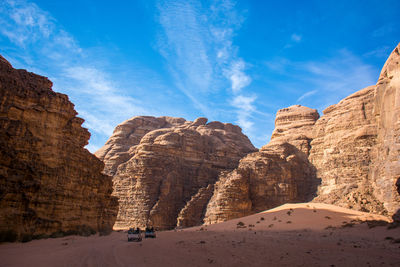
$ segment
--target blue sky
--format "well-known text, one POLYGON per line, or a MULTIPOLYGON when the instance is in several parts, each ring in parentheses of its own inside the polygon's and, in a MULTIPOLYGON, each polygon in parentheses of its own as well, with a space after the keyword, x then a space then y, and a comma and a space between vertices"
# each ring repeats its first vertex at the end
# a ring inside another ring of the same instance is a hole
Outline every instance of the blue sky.
POLYGON ((116 125, 129 118, 137 115, 174 116, 191 120, 203 116, 213 120, 239 124, 255 146, 260 147, 269 142, 277 110, 295 104, 299 104, 318 109, 321 115, 323 109, 358 90, 375 83, 385 60, 400 40, 399 1, 337 1, 240 1, 150 0, 120 1, 80 0, 58 1, 40 0, 34 1, 4 0, 0 3, 0 53, 17 68, 23 68, 50 78, 53 82, 55 91, 68 94, 92 135, 87 149, 93 152, 102 146, 111 134, 116 125))

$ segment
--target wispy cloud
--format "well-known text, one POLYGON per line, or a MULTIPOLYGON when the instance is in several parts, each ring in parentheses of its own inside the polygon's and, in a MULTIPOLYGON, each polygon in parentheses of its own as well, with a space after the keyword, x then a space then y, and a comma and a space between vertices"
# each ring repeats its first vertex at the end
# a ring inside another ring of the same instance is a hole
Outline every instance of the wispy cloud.
POLYGON ((290 36, 289 40, 287 41, 286 45, 283 46, 282 50, 284 50, 290 48, 291 48, 302 41, 303 37, 301 34, 296 33, 292 33, 290 36))
POLYGON ((311 90, 313 91, 309 91, 300 96, 296 101, 296 102, 300 102, 301 101, 307 97, 314 95, 316 92, 317 94, 317 90, 311 90))
POLYGON ((36 4, 18 1, 5 0, 0 6, 0 12, 3 13, 7 12, 9 20, 2 18, 0 21, 0 32, 15 43, 22 46, 26 45, 27 42, 35 42, 41 38, 49 38, 54 29, 51 17, 45 12, 39 9, 36 4))
POLYGON ((389 46, 381 46, 364 54, 363 56, 368 57, 386 58, 389 56, 392 50, 393 49, 389 46))
POLYGON ((234 94, 239 93, 242 89, 243 88, 247 86, 251 83, 251 78, 246 74, 244 70, 245 68, 245 64, 243 60, 239 59, 237 60, 232 61, 231 66, 228 70, 225 70, 226 74, 226 76, 230 79, 231 83, 231 87, 232 91, 234 94))
POLYGON ((167 61, 168 67, 175 80, 175 85, 204 113, 208 113, 207 108, 200 104, 202 101, 196 101, 202 94, 206 94, 212 90, 213 68, 209 58, 209 51, 208 42, 210 38, 207 31, 205 19, 201 13, 201 8, 200 4, 193 1, 160 1, 158 4, 159 14, 159 20, 162 27, 163 31, 158 42, 158 47, 160 52, 167 61))
POLYGON ((291 35, 291 39, 292 41, 297 43, 301 41, 302 40, 302 36, 298 34, 294 33, 291 35))
POLYGON ((244 132, 252 132, 252 128, 254 124, 250 119, 250 118, 252 114, 256 109, 254 105, 254 101, 255 101, 257 97, 255 96, 248 96, 238 95, 233 98, 231 105, 237 108, 237 121, 239 125, 243 128, 244 132))
POLYGON ((389 34, 393 32, 394 28, 394 25, 390 23, 388 24, 386 24, 376 29, 372 32, 372 37, 379 38, 389 34))
POLYGON ((199 1, 182 1, 159 1, 158 4, 160 24, 162 28, 158 44, 159 51, 165 59, 174 78, 175 85, 190 99, 194 106, 207 116, 214 116, 212 105, 227 103, 236 109, 236 121, 248 135, 252 130, 251 114, 256 111, 254 103, 256 97, 254 93, 250 94, 243 89, 251 84, 252 79, 246 72, 246 62, 238 56, 238 47, 233 44, 233 36, 244 20, 235 8, 237 3, 229 0, 221 1, 213 1, 208 5, 199 1), (225 98, 209 99, 214 94, 228 94, 225 98), (229 91, 223 92, 220 91, 226 89, 227 81, 229 85, 229 91), (221 103, 211 103, 219 100, 221 103))
POLYGON ((298 95, 296 102, 320 109, 336 103, 341 99, 356 91, 368 86, 376 83, 376 75, 377 71, 370 65, 365 63, 358 57, 346 49, 341 49, 332 57, 319 60, 302 62, 289 60, 286 58, 279 58, 266 63, 267 68, 273 73, 279 74, 278 77, 281 80, 275 81, 274 87, 279 88, 283 88, 283 90, 291 90, 285 89, 285 85, 293 83, 293 86, 296 90, 292 92, 293 96, 298 95), (309 98, 312 95, 317 95, 317 97, 309 98))
POLYGON ((73 101, 80 116, 85 119, 85 125, 91 131, 104 136, 95 144, 91 143, 88 148, 92 150, 100 147, 112 132, 117 123, 133 115, 147 113, 141 104, 121 89, 119 83, 109 74, 95 63, 98 59, 92 61, 86 50, 80 47, 74 37, 64 30, 50 14, 39 8, 36 4, 26 1, 5 0, 0 5, 0 34, 15 44, 17 53, 10 52, 10 57, 15 56, 16 61, 33 71, 40 69, 39 73, 50 77, 54 83, 54 89, 68 94, 73 101), (40 70, 42 68, 47 71, 40 70))

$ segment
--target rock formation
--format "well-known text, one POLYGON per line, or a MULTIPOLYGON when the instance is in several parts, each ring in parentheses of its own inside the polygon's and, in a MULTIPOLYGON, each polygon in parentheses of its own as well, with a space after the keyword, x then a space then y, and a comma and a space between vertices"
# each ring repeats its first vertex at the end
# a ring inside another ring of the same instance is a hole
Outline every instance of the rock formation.
POLYGON ((318 197, 313 201, 335 204, 359 210, 381 213, 384 211, 383 205, 373 196, 373 189, 370 182, 369 171, 373 161, 371 150, 376 144, 377 131, 375 117, 373 113, 374 98, 376 87, 370 86, 346 98, 335 105, 331 106, 324 110, 324 115, 317 122, 314 129, 315 137, 311 143, 312 147, 311 151, 310 160, 317 170, 318 176, 321 179, 322 183, 318 191, 318 197))
POLYGON ((206 118, 198 118, 193 122, 178 118, 162 117, 158 118, 150 117, 135 117, 118 125, 104 147, 95 154, 106 163, 105 173, 113 175, 114 187, 114 194, 119 197, 119 212, 114 229, 125 228, 132 226, 143 227, 151 225, 159 229, 170 229, 176 226, 189 226, 201 224, 205 209, 212 192, 212 187, 221 171, 234 169, 241 158, 247 154, 256 150, 247 137, 243 135, 239 127, 228 123, 212 122, 208 123, 206 118))
POLYGON ((120 197, 121 207, 116 227, 127 227, 133 224, 140 226, 150 223, 165 229, 176 225, 185 227, 202 223, 215 223, 251 214, 289 202, 315 201, 338 205, 348 208, 393 216, 400 221, 400 45, 398 45, 385 64, 377 84, 358 91, 324 110, 324 115, 320 118, 316 110, 296 105, 278 111, 270 143, 257 152, 235 126, 214 122, 207 124, 204 118, 191 123, 182 119, 170 118, 136 117, 118 126, 110 140, 97 154, 106 164, 106 173, 114 176, 116 195, 120 197))
POLYGON ((248 155, 240 161, 238 168, 231 172, 221 174, 215 186, 213 195, 207 207, 204 223, 210 224, 244 216, 268 209, 290 202, 304 202, 312 199, 313 194, 316 190, 317 182, 314 169, 307 159, 310 147, 312 128, 319 116, 316 110, 297 105, 287 108, 278 111, 275 122, 275 129, 271 138, 271 142, 259 151, 248 155))
POLYGON ((101 174, 104 164, 84 148, 90 136, 89 132, 81 126, 83 119, 76 117, 77 113, 66 95, 52 92, 52 83, 47 78, 22 70, 16 70, 0 55, 0 241, 28 240, 51 235, 55 236, 67 233, 89 234, 98 231, 110 231, 115 221, 118 203, 112 195, 112 182, 111 177, 101 174))
POLYGON ((400 45, 398 45, 387 60, 376 85, 368 87, 355 93, 336 104, 324 110, 324 114, 315 125, 314 132, 315 138, 311 143, 310 161, 316 166, 318 176, 323 181, 318 191, 318 196, 314 201, 329 203, 364 211, 393 215, 400 209, 399 181, 400 173, 400 60, 399 52, 400 45))
POLYGON ((394 219, 400 221, 400 43, 399 43, 386 62, 382 70, 376 86, 376 93, 374 101, 374 114, 377 120, 377 136, 376 140, 377 144, 372 152, 374 160, 370 173, 375 196, 383 205, 390 215, 394 215, 394 219))

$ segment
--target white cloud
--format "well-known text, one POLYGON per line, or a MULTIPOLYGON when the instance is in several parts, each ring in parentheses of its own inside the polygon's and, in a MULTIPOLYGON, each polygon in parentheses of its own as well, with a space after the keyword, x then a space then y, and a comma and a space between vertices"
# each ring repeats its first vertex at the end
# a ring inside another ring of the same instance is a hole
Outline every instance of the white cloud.
POLYGON ((311 96, 317 93, 319 91, 315 90, 311 90, 313 91, 309 91, 300 96, 296 101, 296 102, 300 102, 301 101, 307 97, 311 96))
POLYGON ((10 38, 10 40, 18 45, 24 46, 28 43, 34 42, 41 38, 49 38, 54 29, 54 25, 53 20, 50 15, 39 8, 36 4, 23 1, 11 1, 7 0, 0 4, 0 13, 7 13, 8 21, 3 19, 0 20, 0 33, 10 38))
POLYGON ((251 133, 252 131, 252 127, 254 124, 251 119, 252 112, 255 111, 255 108, 254 104, 253 104, 257 97, 255 96, 250 96, 238 95, 233 98, 231 105, 238 109, 236 110, 237 114, 237 120, 236 122, 242 127, 243 131, 247 133, 251 133))
POLYGON ((389 56, 392 50, 393 49, 389 46, 383 46, 372 50, 364 54, 363 56, 368 57, 386 58, 389 56))
POLYGON ((313 107, 316 107, 321 110, 335 103, 354 92, 368 86, 376 83, 377 77, 376 75, 377 71, 372 66, 365 63, 357 56, 345 49, 337 51, 334 57, 311 61, 306 61, 302 62, 296 61, 291 61, 285 58, 276 59, 265 64, 270 71, 280 74, 279 80, 273 82, 275 87, 287 91, 291 90, 291 95, 298 93, 297 102, 302 101, 306 104, 311 103, 313 107), (318 93, 319 97, 311 99, 306 97, 318 93))
POLYGON ((291 35, 291 39, 292 41, 297 43, 301 41, 302 40, 302 36, 298 34, 294 33, 291 35))
POLYGON ((209 58, 209 53, 208 42, 209 38, 207 30, 203 24, 201 12, 198 6, 186 1, 177 1, 173 2, 165 2, 159 4, 160 15, 159 19, 163 29, 163 34, 159 41, 159 45, 160 51, 171 67, 176 71, 175 75, 179 76, 179 80, 183 85, 201 93, 206 93, 210 91, 213 72, 213 68, 209 58))
MULTIPOLYGON (((39 8, 36 4, 25 1, 12 1, 8 0, 0 3, 0 34, 8 38, 16 47, 18 60, 27 68, 32 71, 42 68, 50 73, 40 71, 39 74, 49 76, 54 83, 54 90, 68 94, 75 105, 79 115, 85 119, 84 126, 103 137, 96 139, 103 142, 107 139, 117 124, 132 116, 147 113, 139 101, 128 95, 121 89, 119 83, 109 74, 98 66, 99 58, 91 59, 87 54, 84 48, 81 48, 75 38, 59 26, 57 22, 51 15, 39 8)), ((88 147, 92 152, 105 143, 91 143, 88 147)))
POLYGON ((250 96, 237 95, 239 96, 235 96, 232 102, 232 105, 241 110, 247 112, 251 112, 255 110, 253 103, 256 99, 258 97, 254 96, 250 96))
POLYGON ((131 116, 141 114, 146 114, 147 110, 142 107, 139 101, 128 95, 124 94, 123 90, 120 90, 118 84, 111 79, 108 74, 101 71, 91 66, 87 67, 79 66, 64 69, 64 76, 69 80, 74 82, 70 85, 67 83, 63 86, 74 94, 78 94, 81 99, 90 99, 90 103, 85 101, 84 105, 87 108, 78 110, 81 116, 85 118, 85 126, 93 131, 110 136, 114 128, 117 124, 131 116))
POLYGON ((227 76, 228 76, 231 82, 231 87, 234 94, 238 93, 242 90, 241 89, 247 86, 251 83, 251 78, 244 72, 245 64, 240 58, 239 60, 235 61, 232 62, 231 67, 227 72, 227 76))
POLYGON ((372 32, 372 37, 379 38, 389 34, 393 32, 394 28, 393 24, 386 24, 376 29, 372 32))
POLYGON ((235 32, 243 21, 243 17, 235 10, 236 1, 212 1, 211 6, 199 1, 181 1, 159 1, 158 7, 160 14, 159 20, 163 30, 160 36, 158 47, 166 62, 174 78, 175 86, 181 90, 191 101, 193 105, 207 116, 213 115, 213 110, 210 106, 212 101, 224 101, 236 109, 238 123, 245 131, 251 129, 251 114, 257 110, 252 104, 257 97, 247 97, 242 94, 243 89, 251 84, 252 79, 246 72, 246 62, 238 56, 238 47, 233 45, 233 39, 235 32), (228 81, 230 89, 225 99, 218 98, 210 99, 210 95, 221 91, 226 85, 228 81))

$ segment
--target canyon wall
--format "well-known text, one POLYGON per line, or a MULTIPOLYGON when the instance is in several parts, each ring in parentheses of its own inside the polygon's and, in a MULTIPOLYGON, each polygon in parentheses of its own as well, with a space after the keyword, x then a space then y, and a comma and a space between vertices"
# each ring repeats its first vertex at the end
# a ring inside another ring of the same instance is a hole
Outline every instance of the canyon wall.
POLYGON ((116 228, 151 224, 162 229, 167 229, 177 226, 186 227, 203 223, 210 224, 248 215, 286 203, 312 201, 333 204, 358 210, 393 216, 400 220, 400 48, 398 44, 385 64, 377 84, 358 91, 324 110, 321 118, 316 110, 297 105, 277 111, 274 131, 268 144, 256 151, 239 129, 232 125, 213 122, 206 124, 206 119, 201 118, 192 123, 180 118, 136 117, 119 125, 106 145, 96 153, 106 164, 106 173, 114 176, 115 193, 120 199, 120 208, 116 228))
POLYGON ((372 154, 375 160, 370 171, 370 176, 372 181, 372 185, 375 189, 374 194, 377 199, 382 202, 384 207, 390 215, 394 214, 394 219, 400 221, 400 44, 398 44, 386 62, 382 70, 376 86, 376 93, 374 101, 374 114, 377 119, 377 144, 374 149, 372 154))
POLYGON ((400 81, 400 67, 399 44, 391 54, 384 66, 378 81, 376 85, 368 87, 355 93, 336 104, 331 106, 324 110, 324 114, 317 122, 314 128, 314 138, 311 144, 310 160, 317 170, 317 176, 323 181, 318 191, 318 196, 314 201, 334 204, 363 211, 389 215, 395 215, 400 208, 399 180, 400 174, 400 81))
POLYGON ((318 113, 305 107, 294 106, 278 111, 270 143, 257 152, 248 155, 240 161, 239 166, 234 171, 222 174, 215 185, 213 195, 208 205, 204 221, 206 223, 214 223, 248 215, 289 202, 308 201, 314 195, 313 201, 333 204, 358 210, 392 216, 396 220, 400 220, 400 43, 391 54, 384 66, 376 85, 370 86, 347 97, 338 103, 325 109, 322 117, 318 119, 318 113))
POLYGON ((104 147, 97 151, 96 155, 105 162, 106 167, 105 172, 113 175, 114 187, 114 193, 119 199, 119 212, 114 229, 151 225, 159 229, 169 229, 179 226, 190 226, 200 224, 213 188, 220 172, 234 169, 241 158, 247 154, 256 150, 247 137, 243 135, 239 127, 228 123, 213 122, 207 123, 207 119, 199 118, 192 122, 180 118, 160 117, 135 117, 118 125, 104 147))
POLYGON ((272 135, 270 143, 257 152, 249 154, 240 161, 239 165, 235 170, 221 174, 216 185, 211 199, 207 207, 204 223, 208 224, 220 222, 244 216, 272 208, 290 202, 305 202, 311 200, 316 191, 318 181, 315 176, 315 170, 308 160, 308 155, 310 148, 312 128, 319 116, 318 112, 314 109, 297 105, 278 111, 275 122, 275 129, 272 135))
POLYGON ((83 119, 76 117, 77 113, 66 95, 52 92, 52 83, 47 78, 22 70, 15 69, 0 55, 0 239, 9 241, 20 240, 24 241, 45 236, 57 236, 67 233, 87 234, 110 231, 115 221, 118 201, 112 195, 112 182, 111 177, 101 174, 104 164, 84 148, 91 134, 81 126, 83 119))

